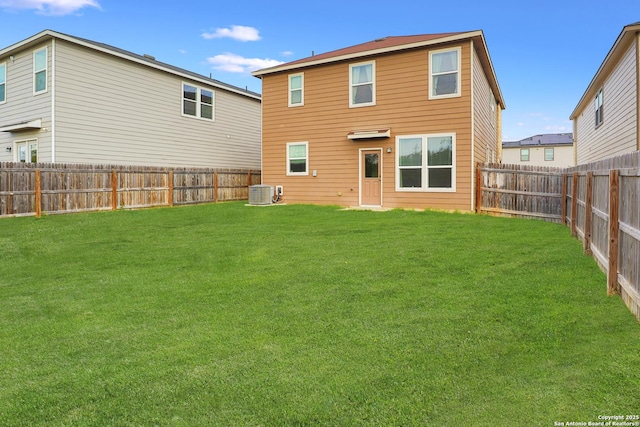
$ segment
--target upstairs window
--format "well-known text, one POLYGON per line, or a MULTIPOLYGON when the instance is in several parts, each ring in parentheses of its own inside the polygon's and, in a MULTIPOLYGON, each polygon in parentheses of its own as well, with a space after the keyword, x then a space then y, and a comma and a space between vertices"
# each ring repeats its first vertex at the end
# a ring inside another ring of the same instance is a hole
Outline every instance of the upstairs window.
POLYGON ((0 103, 4 103, 6 100, 6 63, 1 63, 0 66, 0 103))
POLYGON ((553 161, 554 159, 554 148, 552 147, 548 148, 545 148, 544 155, 544 160, 547 161, 553 161))
POLYGON ((47 90, 47 48, 44 48, 34 52, 33 56, 34 64, 33 73, 34 71, 34 93, 36 94, 44 92, 47 90))
POLYGON ((520 161, 524 161, 523 162, 531 160, 530 159, 530 152, 528 148, 523 148, 521 149, 520 150, 520 161))
POLYGON ((186 116, 191 116, 209 120, 213 120, 214 116, 213 115, 214 93, 211 91, 184 83, 183 84, 183 105, 182 114, 186 116))
POLYGON ((375 105, 375 62, 370 62, 349 65, 350 75, 350 107, 358 107, 375 105))
POLYGON ((287 151, 287 175, 308 175, 308 142, 301 142, 297 143, 286 143, 287 151))
POLYGON ((429 99, 456 97, 461 95, 460 86, 460 66, 461 48, 453 48, 455 49, 437 50, 429 52, 429 73, 430 77, 429 92, 429 99))
POLYGON ((598 127, 603 121, 603 91, 604 90, 600 89, 597 94, 595 98, 595 126, 598 127))
POLYGON ((289 104, 288 102, 289 107, 300 106, 304 105, 304 73, 295 74, 289 75, 289 104))

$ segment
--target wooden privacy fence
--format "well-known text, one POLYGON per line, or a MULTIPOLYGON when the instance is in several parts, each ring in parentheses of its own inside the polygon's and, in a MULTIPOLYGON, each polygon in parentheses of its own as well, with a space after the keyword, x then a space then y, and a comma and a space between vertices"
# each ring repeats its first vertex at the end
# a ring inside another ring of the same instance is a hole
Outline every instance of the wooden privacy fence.
POLYGON ((128 166, 51 164, 0 163, 0 216, 19 216, 34 215, 38 217, 44 213, 66 213, 88 211, 140 208, 248 199, 248 186, 260 183, 261 172, 252 170, 164 168, 128 166))
POLYGON ((582 241, 585 252, 593 256, 602 270, 607 273, 607 294, 619 294, 632 312, 640 320, 640 152, 570 168, 542 168, 492 164, 478 165, 476 179, 476 211, 518 217, 543 219, 568 225, 573 235, 582 241))

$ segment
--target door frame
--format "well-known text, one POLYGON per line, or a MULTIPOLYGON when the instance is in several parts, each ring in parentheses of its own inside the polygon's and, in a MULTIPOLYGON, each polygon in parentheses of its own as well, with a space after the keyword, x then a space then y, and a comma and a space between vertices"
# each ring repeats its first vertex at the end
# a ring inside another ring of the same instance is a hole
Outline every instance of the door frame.
POLYGON ((375 147, 371 148, 359 148, 358 165, 358 171, 359 193, 359 198, 358 202, 359 206, 382 207, 383 203, 383 149, 379 147, 375 147), (363 157, 365 151, 379 151, 379 167, 380 189, 380 205, 363 205, 362 202, 363 180, 363 172, 362 167, 364 158, 363 157))

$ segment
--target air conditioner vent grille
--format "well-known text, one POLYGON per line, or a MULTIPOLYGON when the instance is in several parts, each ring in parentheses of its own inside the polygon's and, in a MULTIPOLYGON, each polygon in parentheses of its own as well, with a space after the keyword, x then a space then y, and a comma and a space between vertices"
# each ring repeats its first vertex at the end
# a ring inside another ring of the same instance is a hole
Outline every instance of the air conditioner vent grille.
POLYGON ((268 205, 272 203, 273 195, 273 187, 266 185, 254 185, 249 187, 249 205, 268 205))

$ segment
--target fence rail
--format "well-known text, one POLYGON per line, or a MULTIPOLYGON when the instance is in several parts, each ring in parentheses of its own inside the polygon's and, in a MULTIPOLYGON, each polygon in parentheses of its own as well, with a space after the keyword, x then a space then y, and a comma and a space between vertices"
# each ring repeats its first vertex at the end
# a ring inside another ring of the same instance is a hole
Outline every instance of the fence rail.
POLYGON ((260 183, 261 172, 253 170, 166 168, 158 168, 130 166, 51 164, 0 163, 0 216, 22 216, 61 213, 153 207, 248 199, 248 186, 260 183))
POLYGON ((495 164, 478 165, 476 180, 476 211, 492 214, 526 218, 535 218, 565 224, 571 228, 572 235, 582 241, 585 252, 592 255, 602 270, 607 273, 607 294, 619 294, 639 321, 640 317, 640 151, 630 154, 571 168, 542 168, 495 164))

